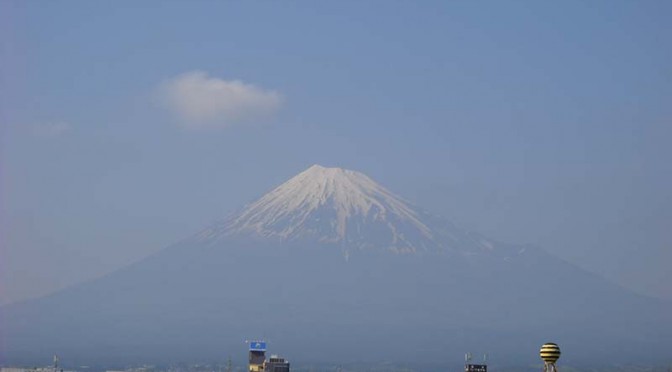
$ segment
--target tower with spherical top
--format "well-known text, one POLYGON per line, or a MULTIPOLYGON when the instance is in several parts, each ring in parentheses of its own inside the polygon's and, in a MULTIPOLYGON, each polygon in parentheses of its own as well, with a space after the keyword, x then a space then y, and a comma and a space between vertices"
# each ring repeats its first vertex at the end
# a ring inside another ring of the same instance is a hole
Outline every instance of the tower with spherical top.
POLYGON ((557 344, 553 343, 545 343, 540 350, 540 356, 544 363, 544 372, 558 372, 557 368, 555 364, 559 358, 561 354, 560 349, 557 344))

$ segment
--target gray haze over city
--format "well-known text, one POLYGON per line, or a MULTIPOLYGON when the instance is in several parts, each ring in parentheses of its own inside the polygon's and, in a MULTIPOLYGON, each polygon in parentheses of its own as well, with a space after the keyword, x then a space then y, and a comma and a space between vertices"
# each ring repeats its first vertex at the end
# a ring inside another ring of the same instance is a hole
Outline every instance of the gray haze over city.
POLYGON ((357 171, 416 206, 461 228, 507 244, 535 247, 634 293, 669 303, 672 299, 672 50, 672 3, 666 1, 468 2, 83 2, 4 1, 0 5, 0 306, 36 299, 126 268, 226 218, 313 165, 357 171))

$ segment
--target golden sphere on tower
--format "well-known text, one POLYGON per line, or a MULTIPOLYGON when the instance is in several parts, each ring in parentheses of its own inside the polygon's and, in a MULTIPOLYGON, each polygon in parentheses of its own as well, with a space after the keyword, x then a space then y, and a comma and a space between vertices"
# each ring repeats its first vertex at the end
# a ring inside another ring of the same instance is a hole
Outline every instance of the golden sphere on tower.
POLYGON ((561 353, 560 349, 557 344, 553 343, 545 343, 541 348, 540 353, 540 357, 547 363, 555 363, 560 357, 561 353))

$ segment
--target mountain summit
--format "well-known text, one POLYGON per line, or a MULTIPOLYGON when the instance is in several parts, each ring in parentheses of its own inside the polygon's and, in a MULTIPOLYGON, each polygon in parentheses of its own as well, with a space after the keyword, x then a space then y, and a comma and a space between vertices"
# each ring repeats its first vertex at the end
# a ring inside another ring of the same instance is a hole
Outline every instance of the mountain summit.
POLYGON ((207 240, 233 236, 289 242, 300 241, 338 244, 347 256, 353 250, 381 250, 399 253, 448 252, 465 244, 447 244, 459 237, 463 240, 469 240, 469 248, 477 244, 479 249, 491 246, 488 242, 477 242, 446 222, 437 227, 436 218, 415 207, 362 173, 350 170, 313 165, 252 203, 238 213, 204 231, 200 238, 207 240))

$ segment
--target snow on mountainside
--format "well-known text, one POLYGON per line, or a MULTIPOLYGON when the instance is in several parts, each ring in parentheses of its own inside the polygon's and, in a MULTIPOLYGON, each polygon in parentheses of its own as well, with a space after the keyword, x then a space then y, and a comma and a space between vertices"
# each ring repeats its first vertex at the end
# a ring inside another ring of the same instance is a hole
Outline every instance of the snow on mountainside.
POLYGON ((480 237, 476 238, 411 206, 405 201, 360 172, 337 168, 326 168, 318 165, 314 165, 273 190, 248 206, 244 210, 205 230, 199 236, 199 240, 216 240, 227 237, 248 237, 281 241, 313 241, 321 243, 333 243, 341 245, 346 255, 352 250, 378 249, 401 253, 436 252, 452 252, 458 247, 476 251, 491 250, 494 243, 480 237))

